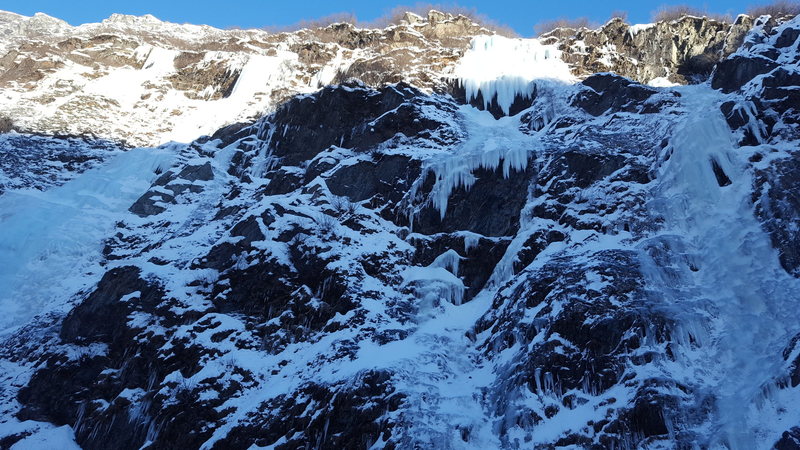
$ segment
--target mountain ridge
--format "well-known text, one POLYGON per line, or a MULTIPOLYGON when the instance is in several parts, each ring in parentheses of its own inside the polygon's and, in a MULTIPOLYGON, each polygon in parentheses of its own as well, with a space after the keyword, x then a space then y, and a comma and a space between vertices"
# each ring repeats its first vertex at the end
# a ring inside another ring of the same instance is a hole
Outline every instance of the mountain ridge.
MULTIPOLYGON (((16 17, 5 21, 0 82, 6 94, 0 101, 0 114, 11 118, 18 129, 53 134, 87 135, 137 146, 155 146, 170 140, 187 142, 229 124, 250 119, 271 110, 292 95, 311 91, 355 76, 374 88, 403 80, 429 92, 450 92, 453 84, 452 71, 474 36, 493 33, 467 18, 437 12, 425 18, 410 15, 400 24, 381 29, 359 29, 349 24, 334 24, 325 28, 275 34, 257 30, 222 30, 207 26, 183 25, 120 15, 102 22, 74 27, 48 16, 16 17), (269 79, 250 82, 238 79, 252 71, 271 73, 269 79), (126 96, 121 96, 114 87, 123 85, 126 96)), ((731 53, 753 20, 741 15, 734 24, 723 24, 710 19, 688 17, 650 27, 630 26, 614 19, 597 30, 555 30, 541 37, 541 42, 558 47, 574 75, 581 78, 598 71, 612 71, 641 82, 687 83, 687 76, 708 77, 710 65, 731 53), (643 53, 657 55, 659 51, 668 53, 641 64, 643 53), (680 34, 680 48, 673 51, 672 33, 680 34)))

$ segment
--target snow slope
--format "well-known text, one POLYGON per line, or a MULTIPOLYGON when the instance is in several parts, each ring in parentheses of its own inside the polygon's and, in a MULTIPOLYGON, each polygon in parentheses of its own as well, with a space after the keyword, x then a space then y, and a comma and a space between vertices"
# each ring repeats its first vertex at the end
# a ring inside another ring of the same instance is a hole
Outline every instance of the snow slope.
POLYGON ((6 334, 25 324, 36 314, 53 312, 69 305, 62 301, 95 281, 102 257, 102 241, 109 235, 120 216, 125 214, 130 204, 146 190, 159 172, 170 166, 175 159, 175 147, 167 147, 159 149, 134 149, 112 158, 102 166, 83 173, 61 186, 44 191, 25 189, 7 191, 0 198, 0 282, 4 289, 0 295, 0 306, 4 312, 0 320, 0 333, 6 334))

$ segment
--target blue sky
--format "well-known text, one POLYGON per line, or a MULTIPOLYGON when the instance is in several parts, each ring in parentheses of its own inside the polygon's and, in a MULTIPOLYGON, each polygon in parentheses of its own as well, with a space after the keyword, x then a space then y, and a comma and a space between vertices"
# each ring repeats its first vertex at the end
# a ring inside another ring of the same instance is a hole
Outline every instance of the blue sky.
MULTIPOLYGON (((102 20, 115 12, 139 15, 149 13, 163 20, 180 23, 207 24, 223 28, 234 26, 245 27, 282 26, 339 12, 354 12, 360 20, 369 21, 382 15, 395 6, 417 2, 370 0, 349 1, 313 0, 244 0, 225 2, 205 0, 145 0, 125 1, 103 0, 74 1, 54 0, 5 0, 0 3, 0 8, 25 15, 41 12, 60 18, 74 25, 102 20)), ((688 1, 677 0, 673 2, 633 0, 599 1, 551 0, 507 1, 501 0, 465 1, 456 2, 461 6, 472 8, 496 21, 510 26, 523 36, 532 35, 534 24, 547 20, 563 17, 586 16, 597 22, 604 22, 614 10, 627 10, 629 22, 636 23, 648 22, 652 11, 665 4, 687 4, 714 12, 735 14, 746 10, 748 5, 762 3, 763 0, 744 1, 740 0, 688 1)))

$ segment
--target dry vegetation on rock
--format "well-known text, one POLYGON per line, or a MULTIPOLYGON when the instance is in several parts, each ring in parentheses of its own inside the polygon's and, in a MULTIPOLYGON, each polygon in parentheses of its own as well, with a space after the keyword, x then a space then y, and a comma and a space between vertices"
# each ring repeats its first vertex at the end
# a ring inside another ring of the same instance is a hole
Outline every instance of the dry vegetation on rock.
POLYGON ((593 28, 593 25, 587 17, 580 17, 575 19, 563 18, 541 22, 534 26, 534 31, 538 36, 560 28, 578 29, 585 28, 593 28))
POLYGON ((310 29, 323 28, 336 23, 347 23, 355 25, 359 23, 357 16, 355 14, 346 12, 341 12, 318 18, 301 20, 293 24, 284 26, 267 26, 263 28, 264 30, 275 33, 286 32, 293 32, 302 29, 310 29))
POLYGON ((652 14, 652 21, 655 22, 677 20, 684 16, 707 17, 721 22, 728 23, 732 21, 730 15, 724 14, 713 13, 706 10, 687 5, 665 5, 656 10, 652 14))
POLYGON ((361 21, 354 13, 346 12, 332 14, 321 18, 315 19, 302 20, 292 25, 276 27, 268 26, 263 29, 272 32, 291 32, 303 29, 312 29, 323 28, 336 23, 348 23, 363 28, 383 28, 401 23, 406 20, 407 12, 426 18, 432 10, 455 16, 464 16, 476 23, 498 34, 510 37, 516 37, 517 33, 510 27, 499 23, 480 13, 474 8, 460 6, 456 4, 426 3, 417 3, 413 5, 401 5, 392 8, 379 18, 371 21, 361 21))
POLYGON ((747 14, 753 17, 758 17, 764 15, 769 15, 775 17, 780 17, 795 16, 800 14, 800 2, 794 1, 781 0, 769 4, 761 5, 754 5, 747 10, 747 14))
MULTIPOLYGON (((348 12, 336 13, 320 18, 302 20, 294 24, 286 26, 268 26, 263 29, 272 32, 292 32, 302 29, 319 29, 338 23, 347 23, 362 28, 383 28, 407 21, 408 13, 417 15, 424 19, 428 17, 430 11, 439 11, 456 16, 464 16, 476 23, 500 35, 511 37, 519 37, 518 33, 510 27, 500 23, 480 13, 473 7, 461 6, 455 3, 417 3, 413 5, 399 5, 388 10, 380 17, 370 21, 361 21, 354 13, 348 12)), ((706 17, 725 23, 731 23, 733 19, 731 15, 711 12, 706 9, 684 4, 663 5, 651 13, 652 22, 677 20, 684 16, 706 17)), ((779 0, 772 3, 752 6, 745 13, 752 17, 770 15, 774 17, 788 17, 800 14, 800 1, 786 0, 779 0)), ((582 28, 595 29, 601 25, 585 17, 570 18, 562 17, 557 19, 540 22, 533 27, 535 35, 543 35, 559 28, 577 30, 582 28)), ((609 15, 610 19, 618 18, 627 23, 628 11, 616 10, 609 15)))

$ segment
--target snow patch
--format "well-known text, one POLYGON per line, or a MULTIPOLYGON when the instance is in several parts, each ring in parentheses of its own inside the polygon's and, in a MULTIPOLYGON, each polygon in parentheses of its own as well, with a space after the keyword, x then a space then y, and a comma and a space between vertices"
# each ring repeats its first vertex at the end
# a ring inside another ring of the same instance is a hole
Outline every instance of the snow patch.
POLYGON ((632 36, 636 36, 637 34, 641 32, 652 28, 656 26, 656 24, 654 23, 648 23, 646 24, 635 24, 630 26, 628 30, 628 31, 632 36))
POLYGON ((75 441, 75 436, 71 427, 67 425, 59 427, 44 426, 16 443, 9 448, 12 450, 38 450, 42 449, 59 450, 81 450, 75 441))
POLYGON ((656 87, 660 87, 664 88, 669 87, 679 86, 680 84, 672 82, 666 77, 656 77, 647 82, 648 86, 656 87))

